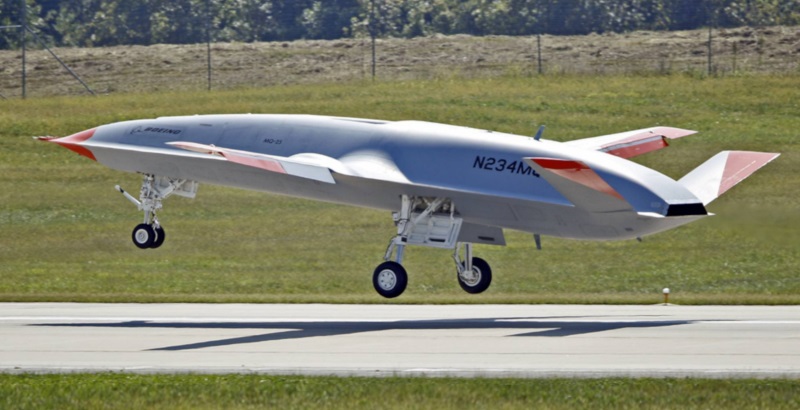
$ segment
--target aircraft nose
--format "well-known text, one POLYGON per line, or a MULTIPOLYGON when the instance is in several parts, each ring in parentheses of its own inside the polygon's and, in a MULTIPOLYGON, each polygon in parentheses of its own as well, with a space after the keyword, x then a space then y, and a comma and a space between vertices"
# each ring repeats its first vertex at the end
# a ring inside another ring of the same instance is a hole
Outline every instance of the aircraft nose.
POLYGON ((97 161, 93 153, 82 144, 94 135, 96 128, 93 128, 88 130, 82 131, 63 138, 47 137, 37 137, 38 140, 52 142, 57 144, 81 155, 91 159, 97 161))

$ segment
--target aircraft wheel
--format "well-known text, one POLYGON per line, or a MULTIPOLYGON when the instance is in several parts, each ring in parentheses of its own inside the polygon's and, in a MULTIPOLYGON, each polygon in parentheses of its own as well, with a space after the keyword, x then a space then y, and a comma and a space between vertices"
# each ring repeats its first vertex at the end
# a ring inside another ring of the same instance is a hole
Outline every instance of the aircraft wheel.
POLYGON ((165 240, 165 233, 163 227, 159 226, 159 227, 154 229, 155 235, 155 239, 153 243, 150 248, 153 249, 160 247, 164 242, 165 240))
POLYGON ((373 276, 373 285, 376 291, 382 296, 386 298, 393 298, 398 296, 403 293, 407 285, 407 272, 401 265, 395 262, 390 261, 380 264, 375 270, 373 276))
POLYGON ((152 226, 147 224, 138 224, 134 229, 132 233, 132 238, 134 243, 138 248, 143 249, 151 248, 156 240, 156 233, 152 226))
POLYGON ((463 290, 469 293, 474 294, 482 293, 490 286, 492 278, 492 273, 489 265, 485 260, 475 257, 472 260, 472 272, 459 272, 457 276, 459 284, 463 290))

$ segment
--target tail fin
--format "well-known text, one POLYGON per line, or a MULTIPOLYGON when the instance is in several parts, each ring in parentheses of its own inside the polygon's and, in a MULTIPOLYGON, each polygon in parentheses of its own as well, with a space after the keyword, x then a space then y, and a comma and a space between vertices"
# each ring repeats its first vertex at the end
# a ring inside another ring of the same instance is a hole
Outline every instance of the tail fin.
POLYGON ((686 175, 678 181, 706 205, 720 196, 731 188, 780 155, 776 153, 768 153, 741 151, 722 151, 686 175))

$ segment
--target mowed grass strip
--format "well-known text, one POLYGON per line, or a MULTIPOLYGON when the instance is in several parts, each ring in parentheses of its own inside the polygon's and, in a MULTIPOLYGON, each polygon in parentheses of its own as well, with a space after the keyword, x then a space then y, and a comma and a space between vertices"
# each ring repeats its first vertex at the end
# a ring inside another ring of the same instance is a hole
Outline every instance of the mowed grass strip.
POLYGON ((603 409, 696 409, 723 408, 750 409, 797 409, 800 404, 800 383, 796 380, 619 379, 480 379, 428 378, 357 378, 244 375, 138 375, 116 374, 75 374, 71 375, 0 375, 0 407, 7 409, 198 409, 215 408, 238 409, 265 408, 298 409, 314 408, 337 409, 453 409, 476 408, 506 409, 529 408, 570 409, 582 408, 603 409))
POLYGON ((286 302, 385 303, 372 289, 371 275, 394 231, 389 213, 201 184, 197 199, 169 198, 159 216, 167 231, 167 241, 161 249, 144 251, 132 246, 130 232, 142 214, 112 188, 117 183, 135 194, 140 186, 140 176, 113 171, 62 148, 31 140, 32 135, 66 135, 114 121, 172 115, 219 113, 303 113, 398 120, 415 119, 532 135, 540 124, 546 124, 545 138, 565 141, 661 124, 697 130, 701 133, 672 142, 671 148, 634 159, 677 179, 719 151, 730 149, 781 152, 783 156, 709 206, 718 216, 647 238, 642 242, 583 242, 544 237, 542 251, 537 251, 529 234, 507 231, 508 247, 477 246, 477 254, 490 262, 494 272, 493 286, 483 295, 467 295, 458 287, 450 251, 411 247, 404 263, 410 274, 408 291, 392 303, 658 303, 664 286, 671 288, 673 303, 800 304, 800 189, 800 137, 800 75, 711 78, 676 76, 511 76, 502 78, 374 83, 353 83, 204 92, 111 95, 96 97, 63 97, 0 102, 0 301, 202 302, 286 302))

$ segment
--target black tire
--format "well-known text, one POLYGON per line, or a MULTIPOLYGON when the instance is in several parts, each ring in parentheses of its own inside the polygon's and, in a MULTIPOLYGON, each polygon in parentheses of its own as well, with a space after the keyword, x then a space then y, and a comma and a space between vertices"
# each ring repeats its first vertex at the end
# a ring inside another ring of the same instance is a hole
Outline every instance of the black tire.
POLYGON ((132 233, 132 239, 134 243, 138 248, 143 249, 147 249, 152 247, 156 239, 156 235, 155 231, 151 225, 147 224, 138 224, 134 229, 132 233))
POLYGON ((473 294, 481 293, 488 289, 492 280, 492 273, 489 264, 484 260, 480 258, 474 257, 472 261, 474 280, 466 281, 459 275, 457 275, 459 284, 464 291, 473 294))
POLYGON ((395 262, 390 261, 380 264, 375 270, 373 276, 373 285, 376 291, 382 296, 386 298, 394 298, 402 294, 406 288, 407 284, 407 272, 401 265, 395 262))
POLYGON ((163 227, 158 226, 160 227, 154 229, 155 235, 155 239, 153 243, 150 248, 152 249, 159 248, 164 243, 165 239, 165 233, 163 227))

